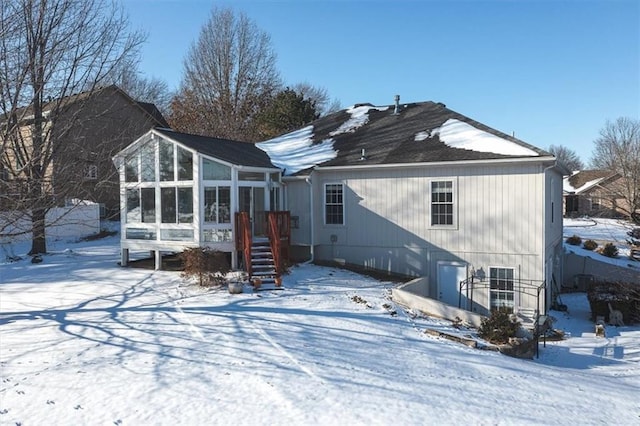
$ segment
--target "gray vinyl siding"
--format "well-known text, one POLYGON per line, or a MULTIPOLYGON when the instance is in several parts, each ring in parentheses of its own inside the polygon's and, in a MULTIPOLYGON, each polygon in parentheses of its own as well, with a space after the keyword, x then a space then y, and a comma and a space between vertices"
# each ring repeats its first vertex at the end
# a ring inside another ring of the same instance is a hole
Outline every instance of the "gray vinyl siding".
POLYGON ((291 243, 294 245, 306 246, 311 244, 311 228, 310 203, 310 185, 304 180, 298 179, 294 180, 286 181, 286 205, 285 209, 290 211, 291 217, 298 217, 298 228, 291 228, 291 243))
POLYGON ((436 277, 438 260, 457 261, 483 269, 488 276, 490 266, 514 268, 517 279, 544 280, 545 182, 542 166, 533 164, 430 167, 352 171, 314 172, 315 222, 316 259, 333 260, 406 275, 436 277), (456 221, 452 227, 438 228, 430 226, 430 183, 434 180, 450 180, 454 182, 454 205, 456 221), (344 183, 345 225, 324 225, 323 216, 324 183, 344 183), (334 244, 330 241, 333 234, 337 240, 334 244))

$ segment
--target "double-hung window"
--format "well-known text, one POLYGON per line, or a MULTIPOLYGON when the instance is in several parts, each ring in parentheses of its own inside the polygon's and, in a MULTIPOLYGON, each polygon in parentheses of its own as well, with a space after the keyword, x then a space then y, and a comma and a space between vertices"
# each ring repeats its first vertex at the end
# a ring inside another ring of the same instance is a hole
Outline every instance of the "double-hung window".
POLYGON ((342 184, 325 184, 325 224, 338 225, 344 225, 344 197, 343 199, 344 187, 342 184))
POLYGON ((490 292, 490 307, 491 311, 502 310, 509 312, 513 312, 514 308, 514 268, 490 267, 489 270, 490 292))
POLYGON ((453 181, 447 180, 449 181, 431 181, 431 226, 439 226, 441 225, 448 226, 454 225, 454 190, 453 181))

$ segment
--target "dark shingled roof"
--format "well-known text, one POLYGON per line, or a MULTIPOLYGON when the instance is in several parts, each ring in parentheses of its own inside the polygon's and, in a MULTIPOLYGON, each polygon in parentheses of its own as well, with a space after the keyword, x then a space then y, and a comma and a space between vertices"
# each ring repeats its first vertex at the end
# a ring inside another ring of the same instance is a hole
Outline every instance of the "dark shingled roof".
POLYGON ((316 144, 330 138, 334 140, 334 149, 338 152, 337 157, 318 165, 321 167, 336 166, 381 165, 388 164, 437 162, 510 158, 529 158, 537 156, 506 155, 451 147, 440 141, 438 135, 434 135, 422 141, 415 141, 416 134, 437 128, 450 119, 455 119, 466 123, 478 129, 494 135, 536 152, 540 156, 551 156, 551 154, 511 136, 496 130, 449 109, 444 104, 428 102, 401 104, 398 114, 394 114, 395 105, 391 105, 384 111, 373 109, 368 111, 369 122, 352 132, 331 136, 330 134, 352 117, 346 109, 323 117, 311 123, 313 127, 313 143, 316 144), (367 159, 361 160, 363 148, 367 159))
POLYGON ((155 119, 160 126, 169 128, 170 127, 168 123, 165 119, 161 112, 157 109, 156 105, 152 103, 137 101, 135 101, 146 113, 155 119))
MULTIPOLYGON (((572 188, 579 189, 583 186, 589 182, 597 180, 597 179, 610 178, 616 175, 616 172, 605 170, 596 169, 594 170, 582 170, 576 172, 567 179, 572 188)), ((591 188, 586 188, 582 191, 590 189, 591 188)))
MULTIPOLYGON (((43 105, 43 112, 49 111, 53 108, 61 106, 67 107, 81 101, 85 101, 91 97, 100 95, 109 91, 113 91, 120 94, 128 100, 140 108, 161 127, 170 127, 162 114, 153 103, 144 102, 138 101, 134 99, 116 85, 113 84, 105 87, 99 87, 93 90, 73 94, 57 100, 48 102, 43 105)), ((33 113, 32 105, 27 107, 19 108, 15 111, 16 116, 23 117, 33 113)), ((0 116, 0 122, 7 120, 5 113, 0 116)))
POLYGON ((251 143, 241 142, 230 140, 196 135, 178 132, 168 129, 160 128, 156 128, 155 131, 169 138, 201 153, 227 162, 236 165, 271 168, 276 168, 271 162, 266 153, 251 143))

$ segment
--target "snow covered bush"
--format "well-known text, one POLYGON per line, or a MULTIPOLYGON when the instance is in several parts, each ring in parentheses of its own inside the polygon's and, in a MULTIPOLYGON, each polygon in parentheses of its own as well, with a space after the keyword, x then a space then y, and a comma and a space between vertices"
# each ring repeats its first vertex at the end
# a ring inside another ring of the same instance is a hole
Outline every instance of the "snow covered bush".
POLYGON ((509 338, 515 337, 519 327, 518 321, 512 321, 512 314, 508 311, 499 309, 492 312, 490 316, 482 319, 480 327, 478 331, 479 336, 488 341, 495 344, 504 344, 509 342, 509 338))
POLYGON ((640 246, 640 228, 635 228, 627 232, 627 234, 630 238, 626 241, 631 245, 636 246, 640 246))
POLYGON ((196 247, 186 249, 179 255, 184 263, 184 270, 181 275, 185 279, 196 279, 200 286, 223 285, 226 275, 230 270, 230 266, 227 257, 225 253, 207 248, 196 247))
POLYGON ((583 242, 582 241, 581 237, 577 235, 573 235, 573 236, 567 238, 566 241, 568 244, 573 245, 579 245, 583 242))
POLYGON ((601 254, 608 257, 612 258, 616 258, 618 255, 618 248, 612 243, 607 243, 603 248, 601 254))

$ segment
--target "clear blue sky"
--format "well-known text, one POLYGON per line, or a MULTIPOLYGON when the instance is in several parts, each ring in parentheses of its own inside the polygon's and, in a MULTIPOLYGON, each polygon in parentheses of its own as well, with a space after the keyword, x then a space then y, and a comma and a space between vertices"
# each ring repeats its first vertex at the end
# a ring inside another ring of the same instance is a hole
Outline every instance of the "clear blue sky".
POLYGON ((345 107, 362 102, 384 105, 392 104, 394 95, 399 94, 402 102, 438 101, 454 110, 541 148, 562 145, 572 149, 587 163, 591 157, 593 143, 605 122, 623 116, 640 119, 640 2, 636 0, 549 1, 451 1, 295 0, 281 1, 123 0, 133 28, 148 32, 140 68, 145 75, 164 79, 173 90, 181 83, 183 58, 214 6, 229 7, 247 14, 263 30, 269 34, 278 57, 278 68, 286 85, 305 81, 324 88, 345 107))

